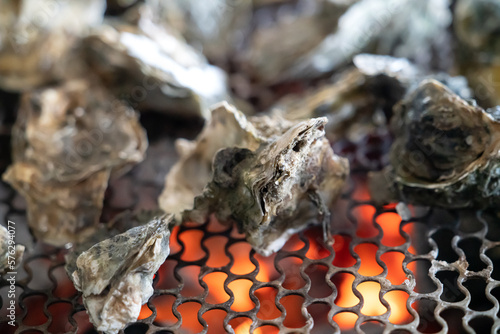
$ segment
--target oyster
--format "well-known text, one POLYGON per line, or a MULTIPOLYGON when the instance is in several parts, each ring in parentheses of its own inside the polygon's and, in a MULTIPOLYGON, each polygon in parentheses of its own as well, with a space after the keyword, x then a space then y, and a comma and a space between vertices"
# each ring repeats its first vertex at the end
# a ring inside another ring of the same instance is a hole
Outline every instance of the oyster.
POLYGON ((226 85, 226 76, 222 70, 209 64, 205 58, 171 30, 153 24, 145 10, 139 20, 137 26, 113 22, 102 26, 83 41, 86 48, 86 57, 91 67, 101 78, 106 85, 111 87, 116 95, 130 103, 132 107, 141 110, 151 110, 162 111, 186 117, 210 117, 208 107, 214 103, 230 98, 226 85))
POLYGON ((240 231, 246 234, 247 239, 258 252, 267 255, 280 249, 291 234, 306 227, 310 223, 324 223, 326 232, 329 226, 328 208, 340 193, 349 170, 347 160, 335 155, 324 135, 325 118, 312 119, 301 122, 290 122, 278 117, 260 116, 246 119, 243 114, 227 104, 221 104, 213 110, 212 119, 195 142, 185 143, 180 162, 173 167, 166 179, 166 186, 160 198, 160 207, 166 211, 173 209, 183 221, 204 222, 211 212, 222 222, 236 222, 240 231), (192 200, 195 195, 194 206, 192 200))
POLYGON ((428 66, 431 58, 436 54, 440 67, 448 69, 451 49, 446 47, 449 38, 447 30, 452 21, 449 0, 424 0, 420 1, 404 0, 360 0, 349 8, 340 18, 336 30, 327 36, 319 45, 296 61, 287 74, 287 78, 300 78, 315 77, 335 70, 351 61, 353 56, 361 52, 367 52, 381 54, 389 54, 399 57, 408 57, 423 66, 428 66))
POLYGON ((3 179, 9 183, 26 198, 29 224, 36 237, 48 243, 60 246, 70 242, 76 242, 92 233, 97 225, 102 207, 104 193, 110 177, 124 172, 134 164, 142 160, 147 146, 147 139, 134 111, 111 97, 104 88, 92 81, 77 80, 69 82, 62 86, 43 89, 23 96, 17 120, 12 131, 13 163, 3 175, 3 179))
POLYGON ((130 322, 136 321, 140 313, 141 307, 150 298, 154 291, 152 286, 153 276, 166 259, 169 253, 169 225, 172 218, 163 216, 155 219, 144 225, 132 228, 123 233, 97 243, 77 256, 73 255, 69 260, 66 269, 76 288, 82 292, 83 301, 90 319, 98 331, 106 333, 117 333, 130 322))
POLYGON ((79 39, 87 33, 90 27, 96 26, 102 22, 106 5, 106 0, 47 1, 29 0, 2 0, 0 6, 0 88, 7 90, 25 91, 59 79, 71 77, 84 71, 85 65, 76 55, 79 39))
POLYGON ((15 243, 13 238, 14 234, 10 234, 4 226, 0 225, 0 275, 9 272, 15 271, 15 268, 18 267, 21 263, 25 248, 23 245, 15 244, 15 243))
POLYGON ((369 134, 387 134, 387 126, 392 114, 392 107, 403 98, 406 92, 417 86, 424 78, 434 78, 443 83, 464 98, 471 98, 471 93, 466 79, 462 77, 452 77, 443 73, 429 74, 410 62, 406 59, 387 56, 365 54, 361 54, 354 57, 353 61, 355 66, 345 71, 332 84, 325 84, 311 90, 302 95, 289 95, 284 97, 272 107, 272 113, 284 118, 297 121, 313 117, 327 117, 329 121, 326 127, 326 136, 332 143, 345 138, 353 142, 358 142, 369 134))
POLYGON ((382 203, 399 199, 408 203, 439 206, 447 208, 482 207, 500 205, 500 185, 498 135, 500 131, 500 123, 482 109, 462 99, 436 80, 425 80, 405 99, 395 107, 395 115, 391 125, 396 138, 390 153, 391 166, 371 177, 370 187, 373 200, 382 203))

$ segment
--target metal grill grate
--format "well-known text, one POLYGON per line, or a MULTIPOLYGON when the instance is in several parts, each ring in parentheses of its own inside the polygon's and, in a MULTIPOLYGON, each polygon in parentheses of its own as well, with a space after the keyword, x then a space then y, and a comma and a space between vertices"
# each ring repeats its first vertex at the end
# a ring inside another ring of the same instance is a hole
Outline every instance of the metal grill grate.
MULTIPOLYGON (((365 187, 366 171, 352 174, 348 188, 333 211, 334 246, 324 245, 319 227, 313 227, 293 237, 279 253, 267 258, 257 255, 235 230, 212 221, 200 226, 182 226, 173 232, 171 242, 171 254, 156 276, 154 282, 155 292, 141 313, 141 320, 125 328, 125 333, 219 332, 294 333, 363 332, 370 333, 452 333, 497 333, 500 329, 499 309, 500 289, 500 217, 492 211, 453 211, 411 207, 412 218, 402 223, 393 206, 375 207, 369 200, 365 187)), ((16 328, 6 324, 8 284, 4 277, 0 281, 0 333, 59 333, 66 332, 93 333, 79 296, 64 272, 64 254, 68 251, 34 243, 17 274, 17 313, 16 328)), ((106 196, 104 220, 125 209, 155 208, 163 176, 148 179, 143 172, 150 165, 165 170, 165 158, 172 150, 159 147, 171 147, 171 141, 160 140, 152 143, 150 149, 158 153, 126 175, 112 182, 106 196)), ((3 224, 9 218, 21 226, 25 221, 24 201, 4 183, 0 183, 0 214, 3 224)), ((26 232, 18 231, 18 243, 30 243, 26 232)))

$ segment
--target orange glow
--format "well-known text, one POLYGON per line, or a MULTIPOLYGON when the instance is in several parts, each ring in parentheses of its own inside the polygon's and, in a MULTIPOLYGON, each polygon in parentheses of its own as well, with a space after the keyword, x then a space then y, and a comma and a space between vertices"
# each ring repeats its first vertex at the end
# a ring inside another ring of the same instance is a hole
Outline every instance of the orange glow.
MULTIPOLYGON (((386 212, 378 215, 375 219, 383 231, 382 244, 391 247, 402 245, 406 241, 400 233, 401 216, 392 212, 386 212)), ((387 312, 387 308, 381 303, 379 295, 381 288, 378 282, 362 282, 356 288, 363 297, 364 301, 361 313, 370 316, 378 316, 387 312)), ((377 244, 363 243, 354 247, 354 251, 360 258, 360 267, 358 271, 361 275, 369 277, 380 275, 384 270, 376 260, 377 244)), ((405 291, 394 290, 386 293, 383 297, 391 307, 390 322, 396 324, 401 324, 411 322, 413 318, 406 308, 406 303, 409 296, 405 291)), ((359 301, 352 291, 354 276, 346 273, 336 274, 332 279, 338 290, 338 295, 334 303, 341 307, 351 307, 356 305, 359 301)), ((386 278, 394 285, 402 284, 407 278, 406 274, 403 269, 404 254, 394 251, 389 251, 379 257, 387 265, 387 273, 386 278)), ((366 238, 376 236, 372 222, 372 218, 375 213, 375 208, 369 205, 363 205, 357 207, 353 213, 358 221, 358 228, 356 233, 359 237, 366 238)), ((350 258, 348 244, 350 240, 346 237, 334 236, 335 243, 334 248, 336 255, 333 264, 340 267, 344 259, 350 258)), ((342 312, 334 316, 334 321, 338 323, 342 330, 353 329, 357 316, 348 312, 342 312)), ((358 191, 357 198, 364 198, 366 188, 358 191)), ((411 235, 413 228, 405 228, 405 232, 411 235)), ((352 266, 352 261, 346 261, 345 267, 352 266)), ((407 267, 412 271, 415 266, 410 263, 407 267)), ((409 251, 414 253, 414 248, 410 246, 409 251)))
POLYGON ((356 288, 362 295, 364 299, 364 303, 361 311, 364 315, 373 316, 378 316, 384 314, 387 310, 385 306, 380 302, 379 295, 381 289, 380 284, 376 282, 368 281, 359 284, 356 288))
POLYGON ((301 311, 301 307, 304 302, 304 298, 300 296, 294 295, 288 295, 280 299, 279 303, 285 307, 287 313, 285 318, 283 322, 284 326, 291 328, 301 328, 306 325, 306 319, 301 311))
POLYGON ((207 302, 213 304, 217 304, 226 302, 231 297, 224 291, 224 283, 227 277, 227 274, 220 272, 214 272, 208 274, 203 277, 203 281, 207 284, 208 290, 208 295, 206 299, 207 302))
POLYGON ((244 279, 238 279, 228 284, 229 289, 233 292, 234 296, 234 301, 231 307, 231 309, 237 312, 244 312, 252 309, 256 306, 251 299, 249 294, 252 283, 251 281, 244 279))
POLYGON ((396 324, 405 324, 410 322, 413 320, 413 316, 409 313, 406 307, 406 302, 409 297, 408 293, 398 290, 394 290, 386 293, 383 297, 389 304, 391 308, 391 313, 389 317, 389 322, 396 324))
POLYGON ((382 228, 384 233, 381 241, 383 245, 390 246, 397 246, 402 245, 405 241, 404 237, 400 233, 400 229, 399 229, 401 222, 401 217, 396 213, 391 212, 383 213, 376 217, 376 221, 382 228))
POLYGON ((290 238, 285 244, 282 248, 282 250, 290 252, 294 252, 299 250, 303 248, 305 245, 305 243, 300 239, 298 234, 294 234, 294 235, 290 237, 290 238))
POLYGON ((351 274, 345 273, 340 273, 334 276, 334 282, 338 288, 338 292, 337 297, 335 301, 335 304, 341 307, 347 308, 348 307, 353 307, 359 303, 359 299, 354 294, 352 289, 352 285, 354 281, 355 277, 351 274))
POLYGON ((306 254, 306 258, 307 257, 314 260, 321 259, 328 257, 330 253, 324 244, 323 239, 323 232, 321 228, 312 228, 304 232, 307 237, 309 242, 309 248, 306 254))
POLYGON ((257 318, 264 320, 269 320, 277 318, 281 315, 281 311, 277 308, 276 303, 277 289, 270 287, 264 287, 255 291, 254 295, 258 298, 260 305, 259 311, 257 314, 257 318))
POLYGON ((138 319, 140 320, 148 318, 150 315, 151 317, 152 312, 147 305, 148 304, 143 304, 138 319))
POLYGON ((170 237, 170 241, 169 246, 171 255, 172 254, 174 254, 180 251, 181 250, 181 246, 178 241, 178 234, 180 227, 181 226, 174 226, 171 232, 170 237))
POLYGON ((200 303, 192 302, 186 302, 186 303, 179 305, 177 308, 182 317, 181 332, 186 332, 188 331, 192 333, 199 333, 203 330, 203 326, 199 322, 198 317, 198 313, 201 307, 200 303))
POLYGON ((359 317, 355 314, 351 312, 340 312, 333 316, 333 321, 337 323, 339 326, 341 330, 346 330, 353 329, 358 318, 359 317))
POLYGON ((223 236, 215 236, 207 239, 204 243, 205 247, 209 250, 209 257, 206 263, 207 266, 215 268, 219 268, 227 265, 230 261, 229 257, 225 254, 225 247, 227 243, 228 239, 223 236))
POLYGON ((350 237, 339 235, 334 235, 333 237, 334 241, 333 248, 335 252, 335 256, 332 264, 335 266, 344 268, 352 266, 356 264, 356 260, 351 254, 349 247, 351 241, 350 237))
POLYGON ((373 217, 376 211, 375 207, 368 205, 362 205, 354 208, 352 212, 357 221, 357 228, 356 232, 357 236, 364 238, 368 238, 377 236, 380 233, 373 223, 373 217))
POLYGON ((276 269, 274 265, 274 260, 276 256, 276 253, 266 257, 259 254, 255 254, 254 257, 259 264, 259 271, 256 276, 256 279, 262 282, 269 282, 279 277, 280 275, 276 269))
POLYGON ((385 263, 388 269, 387 277, 386 278, 390 281, 392 285, 399 285, 403 283, 406 279, 406 275, 403 270, 403 266, 404 254, 397 252, 391 252, 393 251, 384 253, 380 256, 381 260, 385 263))
POLYGON ((160 295, 152 299, 152 302, 155 307, 157 311, 157 316, 155 320, 160 326, 167 326, 176 323, 178 320, 173 313, 172 308, 174 303, 176 299, 174 295, 160 295))
POLYGON ((250 332, 250 328, 252 323, 251 319, 247 318, 244 318, 247 320, 245 320, 235 328, 235 334, 249 334, 250 332))
POLYGON ((223 325, 224 318, 225 318, 227 314, 225 311, 217 309, 213 309, 206 312, 202 315, 202 318, 206 321, 208 329, 207 334, 215 334, 224 333, 225 331, 223 325))
POLYGON ((362 275, 370 277, 378 275, 382 273, 383 269, 376 261, 376 253, 378 249, 376 245, 368 243, 358 244, 355 248, 354 246, 354 251, 358 254, 361 260, 361 264, 358 272, 362 275))
POLYGON ((231 268, 231 272, 238 275, 242 275, 247 274, 251 272, 255 269, 255 265, 250 261, 249 255, 252 248, 247 242, 239 242, 234 244, 229 247, 229 251, 234 258, 234 262, 231 268))
POLYGON ((201 241, 203 237, 203 231, 199 230, 187 230, 179 234, 179 239, 184 245, 184 250, 182 256, 181 254, 181 259, 185 261, 194 261, 199 260, 205 256, 205 251, 201 247, 201 241))

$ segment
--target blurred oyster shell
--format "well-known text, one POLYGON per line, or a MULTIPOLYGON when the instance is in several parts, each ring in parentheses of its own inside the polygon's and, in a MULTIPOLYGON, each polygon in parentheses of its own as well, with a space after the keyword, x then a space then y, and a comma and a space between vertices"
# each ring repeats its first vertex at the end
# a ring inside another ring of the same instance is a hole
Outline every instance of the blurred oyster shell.
POLYGON ((339 20, 337 30, 328 36, 316 47, 296 62, 288 72, 287 78, 313 78, 334 70, 350 62, 355 54, 366 52, 381 54, 389 54, 399 57, 409 58, 424 67, 429 65, 431 59, 437 59, 440 68, 446 68, 450 67, 451 49, 446 47, 449 43, 447 30, 452 20, 449 0, 423 0, 419 1, 407 0, 360 0, 349 8, 339 20), (438 57, 432 57, 435 52, 438 57))
POLYGON ((169 253, 169 226, 172 216, 153 219, 144 225, 132 228, 123 233, 97 243, 77 256, 73 255, 69 260, 66 269, 76 288, 82 292, 83 301, 90 319, 98 331, 106 333, 117 333, 129 323, 137 320, 142 306, 150 298, 154 291, 152 286, 153 276, 166 259, 169 253))
POLYGON ((17 120, 12 132, 13 163, 3 175, 3 179, 9 183, 27 199, 29 224, 36 237, 48 243, 60 246, 70 242, 76 242, 92 233, 97 225, 101 210, 104 193, 110 176, 121 173, 143 159, 144 153, 147 146, 147 139, 134 111, 109 95, 104 88, 94 82, 83 80, 75 80, 61 86, 43 89, 23 96, 17 120))
POLYGON ((145 8, 137 26, 112 22, 107 25, 103 25, 84 41, 86 48, 86 57, 92 68, 101 78, 106 85, 112 88, 115 94, 130 103, 132 107, 141 110, 151 110, 162 111, 185 117, 209 117, 209 106, 222 100, 228 99, 229 95, 226 85, 226 74, 218 68, 209 64, 205 58, 172 31, 153 24, 145 8))
POLYGON ((399 199, 409 203, 454 208, 495 206, 500 204, 500 196, 499 150, 497 137, 500 132, 500 123, 479 107, 469 104, 436 80, 426 80, 404 100, 395 107, 395 115, 391 125, 396 138, 391 151, 391 165, 382 172, 372 175, 370 186, 373 200, 381 203, 399 199))
POLYGON ((59 79, 71 77, 83 71, 84 64, 75 55, 79 38, 85 35, 90 27, 100 24, 103 18, 106 4, 105 0, 96 0, 86 1, 82 0, 66 1, 12 0, 2 0, 0 5, 0 87, 5 90, 26 91, 38 86, 55 81, 59 79))
POLYGON ((350 68, 341 74, 333 83, 324 84, 301 95, 289 95, 284 97, 273 106, 271 113, 289 120, 297 121, 315 117, 328 117, 328 122, 325 129, 327 138, 332 142, 344 139, 354 142, 358 142, 369 134, 387 134, 389 120, 392 116, 393 106, 405 96, 406 92, 416 87, 425 78, 434 78, 440 81, 464 98, 471 98, 471 93, 466 79, 462 77, 451 77, 445 73, 429 74, 413 64, 406 59, 387 56, 365 54, 361 54, 354 57, 354 68, 350 68))
POLYGON ((9 234, 7 228, 1 225, 0 226, 0 275, 1 275, 7 272, 14 271, 21 264, 22 258, 24 254, 25 248, 24 246, 19 244, 15 244, 15 240, 10 238, 14 234, 9 234))
POLYGON ((329 226, 328 209, 340 192, 349 171, 347 160, 334 155, 328 142, 324 137, 325 118, 313 119, 302 122, 290 122, 278 117, 261 116, 247 118, 233 107, 224 103, 215 108, 211 120, 195 142, 180 142, 181 160, 172 169, 166 179, 166 186, 160 198, 160 207, 166 211, 173 210, 177 215, 177 222, 183 213, 182 221, 203 222, 213 211, 222 222, 235 221, 255 249, 262 254, 269 254, 281 248, 291 234, 319 220, 329 226))

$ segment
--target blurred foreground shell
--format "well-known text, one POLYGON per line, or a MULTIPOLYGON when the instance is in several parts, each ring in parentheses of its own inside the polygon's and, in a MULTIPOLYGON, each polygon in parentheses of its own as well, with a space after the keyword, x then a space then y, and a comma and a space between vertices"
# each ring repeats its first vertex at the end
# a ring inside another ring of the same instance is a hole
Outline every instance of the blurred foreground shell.
POLYGON ((90 81, 78 80, 69 82, 62 86, 43 89, 23 96, 17 120, 12 130, 13 140, 13 163, 2 177, 25 197, 28 205, 27 211, 29 224, 36 237, 48 243, 60 246, 70 242, 76 242, 94 232, 101 212, 104 193, 110 176, 119 174, 142 160, 147 144, 145 133, 138 121, 134 111, 111 97, 104 88, 90 81))
POLYGON ((291 122, 278 117, 263 116, 246 118, 243 114, 230 105, 222 104, 214 108, 211 120, 195 142, 180 142, 181 159, 167 175, 166 186, 160 198, 160 205, 166 212, 176 212, 178 222, 182 214, 182 221, 203 222, 211 212, 222 222, 236 222, 241 232, 246 234, 248 240, 257 251, 263 254, 269 254, 280 249, 290 235, 312 223, 323 223, 329 226, 328 209, 339 194, 349 172, 347 160, 335 155, 324 135, 325 118, 310 119, 302 122, 291 122))
POLYGON ((153 293, 152 281, 154 276, 169 254, 169 225, 172 218, 163 216, 152 220, 144 225, 132 228, 123 233, 102 241, 94 245, 80 254, 73 255, 68 262, 66 269, 76 288, 82 292, 84 304, 89 315, 90 320, 98 330, 108 334, 115 333, 124 328, 127 323, 136 321, 140 313, 141 306, 146 303, 153 293))
POLYGON ((152 22, 147 8, 145 7, 136 26, 128 24, 119 24, 115 22, 102 26, 84 41, 86 48, 86 57, 92 68, 101 78, 106 85, 112 87, 114 93, 121 98, 129 102, 132 107, 141 110, 155 110, 186 117, 210 117, 209 106, 222 100, 227 100, 229 96, 226 84, 227 79, 225 73, 220 69, 209 64, 202 54, 198 52, 170 29, 156 25, 152 22))
POLYGON ((500 204, 500 162, 498 138, 500 131, 500 123, 484 110, 463 100, 439 82, 432 80, 426 80, 404 100, 395 107, 395 115, 391 125, 396 138, 391 151, 391 165, 382 172, 372 176, 370 187, 373 199, 381 203, 400 199, 409 203, 454 208, 496 206, 500 204))
POLYGON ((15 244, 14 235, 15 235, 15 230, 10 230, 14 232, 14 233, 10 233, 4 226, 0 225, 0 275, 10 271, 15 271, 15 268, 21 264, 22 259, 25 249, 24 245, 15 244))
POLYGON ((106 4, 106 0, 41 1, 35 0, 1 0, 0 5, 0 88, 7 90, 26 91, 46 83, 50 83, 59 79, 70 77, 81 70, 84 65, 80 58, 72 56, 76 51, 79 38, 85 35, 90 28, 101 23, 103 19, 106 4))

